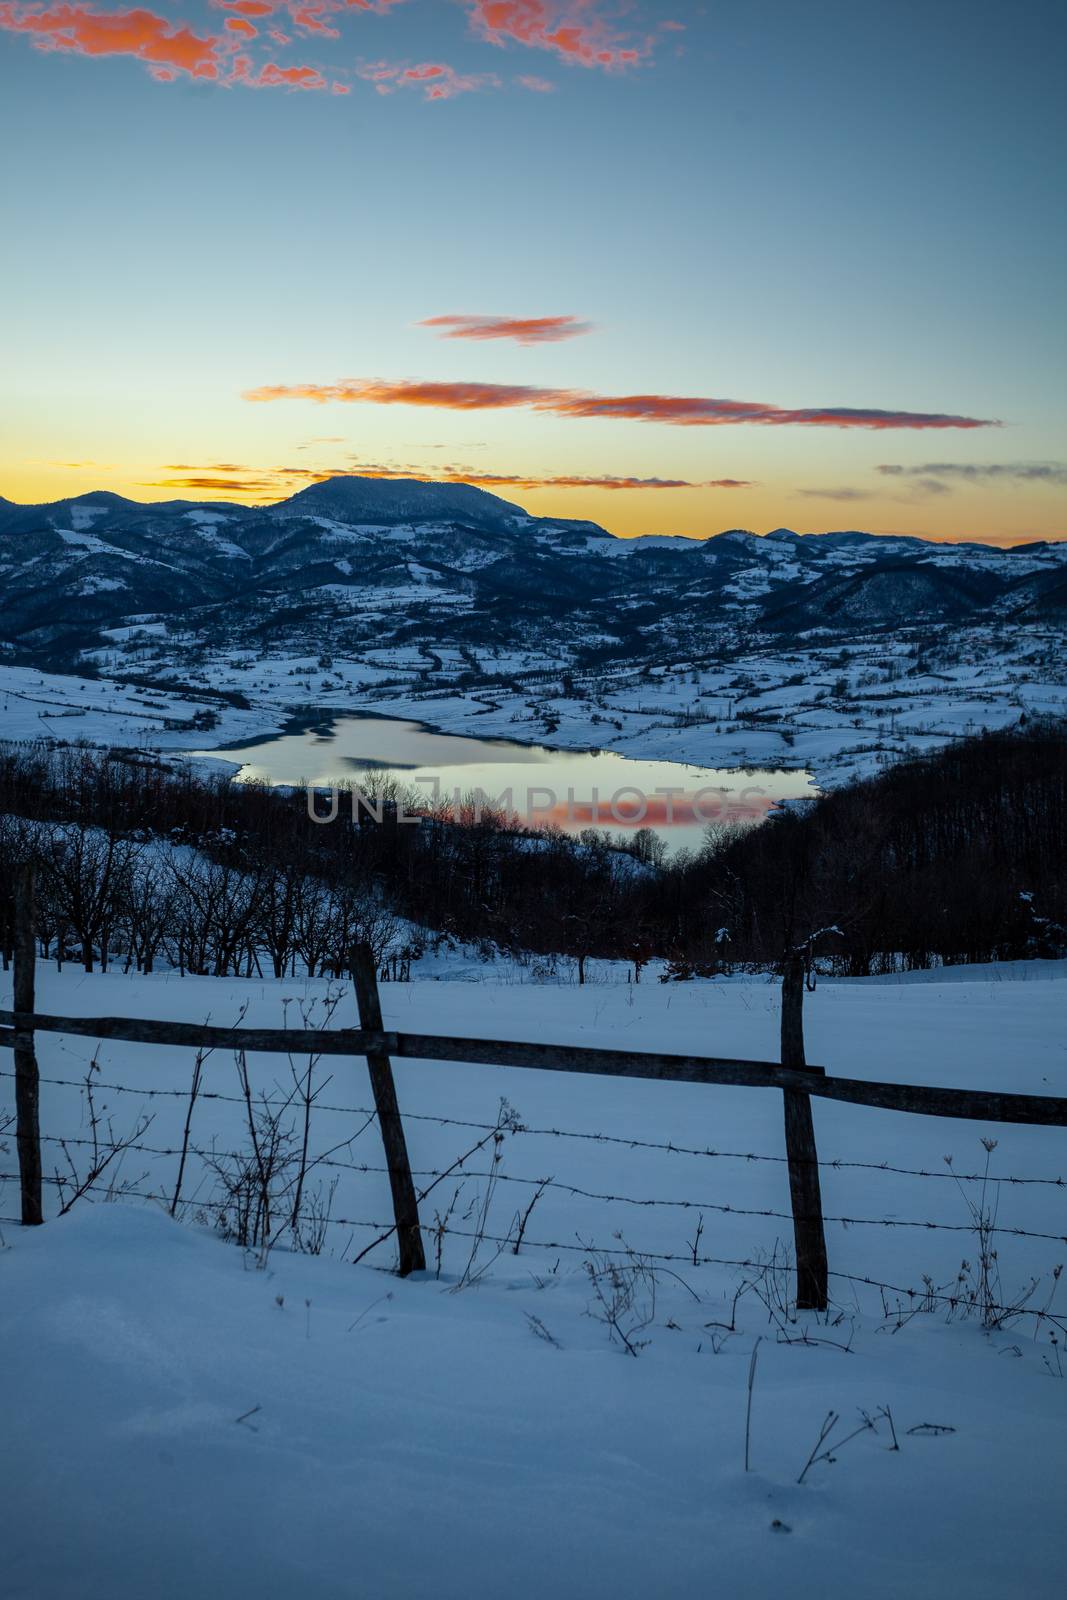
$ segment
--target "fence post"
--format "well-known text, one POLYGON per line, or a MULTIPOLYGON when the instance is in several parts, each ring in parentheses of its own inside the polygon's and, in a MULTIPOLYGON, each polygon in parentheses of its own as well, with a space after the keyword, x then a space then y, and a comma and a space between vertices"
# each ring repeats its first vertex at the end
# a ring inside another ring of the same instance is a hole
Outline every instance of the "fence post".
MULTIPOLYGON (((806 1091, 787 1089, 783 1091, 786 1146, 794 1227, 797 1281, 797 1306, 799 1310, 826 1310, 828 1268, 824 1231, 818 1161, 810 1097, 806 1091)), ((806 1065, 803 1028, 804 962, 801 953, 795 952, 787 956, 782 988, 781 1019, 781 1062, 784 1067, 803 1069, 806 1065)))
MULTIPOLYGON (((399 1248, 399 1275, 403 1277, 414 1271, 424 1271, 426 1263, 419 1222, 418 1205, 395 1088, 389 1055, 381 1048, 367 1050, 367 1063, 387 1162, 399 1248)), ((382 1020, 373 952, 369 944, 361 943, 351 951, 351 973, 356 992, 361 1028, 382 1032, 382 1020)))
MULTIPOLYGON (((17 1144, 21 1198, 21 1220, 24 1226, 43 1223, 41 1154, 39 1124, 39 1076, 32 1028, 17 1028, 14 1049, 17 1144)), ((34 880, 32 866, 24 865, 19 869, 16 880, 13 1005, 16 1013, 32 1014, 35 1008, 34 880)))

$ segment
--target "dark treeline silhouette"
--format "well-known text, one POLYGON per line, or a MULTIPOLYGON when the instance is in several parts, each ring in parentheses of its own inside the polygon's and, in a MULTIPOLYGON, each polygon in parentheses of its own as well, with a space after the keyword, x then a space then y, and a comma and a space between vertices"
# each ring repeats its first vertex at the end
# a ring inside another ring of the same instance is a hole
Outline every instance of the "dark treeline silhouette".
POLYGON ((26 859, 36 865, 41 953, 95 964, 150 970, 158 961, 197 974, 343 974, 353 942, 370 941, 386 976, 403 975, 428 941, 441 936, 516 952, 554 953, 575 957, 581 982, 589 957, 625 958, 638 978, 650 958, 665 958, 674 977, 780 963, 787 949, 806 944, 824 968, 855 976, 895 968, 1063 953, 1067 920, 1067 727, 1040 722, 960 742, 752 826, 710 830, 702 850, 665 859, 655 835, 640 831, 625 850, 598 832, 531 834, 499 814, 443 811, 410 824, 397 819, 408 796, 388 782, 376 789, 381 821, 353 811, 345 796, 328 824, 309 821, 306 794, 238 783, 136 754, 42 745, 0 747, 0 941, 6 961, 12 944, 14 867, 26 859))
POLYGON ((14 868, 27 859, 35 864, 41 951, 78 959, 88 968, 115 963, 149 970, 161 958, 183 971, 223 974, 270 971, 342 974, 353 942, 370 941, 390 978, 405 970, 426 940, 411 937, 410 922, 434 935, 517 951, 556 951, 584 958, 605 951, 646 961, 652 950, 626 934, 630 880, 653 870, 638 859, 655 841, 636 839, 633 856, 613 849, 594 831, 583 841, 525 832, 495 812, 427 815, 413 824, 398 820, 398 811, 416 799, 394 783, 362 782, 378 799, 380 822, 344 802, 330 824, 309 821, 307 795, 178 769, 138 754, 42 746, 0 746, 0 942, 6 958, 12 944, 14 868))
POLYGON ((727 948, 746 960, 775 961, 784 949, 814 939, 838 972, 857 976, 902 967, 1063 955, 1067 942, 1067 723, 1041 721, 1016 728, 980 735, 887 768, 876 776, 829 793, 807 807, 787 810, 765 826, 734 835, 719 851, 684 866, 677 910, 679 940, 687 956, 708 959, 723 952, 691 916, 691 907, 713 904, 728 935, 727 948))

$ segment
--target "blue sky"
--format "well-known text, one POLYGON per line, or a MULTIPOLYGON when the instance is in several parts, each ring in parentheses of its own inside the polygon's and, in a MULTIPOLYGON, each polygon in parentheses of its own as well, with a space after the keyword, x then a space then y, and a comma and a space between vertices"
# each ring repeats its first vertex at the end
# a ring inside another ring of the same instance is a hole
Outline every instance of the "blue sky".
POLYGON ((1004 540, 1067 534, 1064 400, 1062 6, 766 4, 740 6, 396 0, 381 13, 317 0, 309 7, 160 0, 147 9, 0 3, 1 124, 7 151, 6 319, 0 494, 35 500, 102 486, 147 499, 179 494, 274 500, 322 471, 367 469, 480 478, 538 511, 593 517, 619 532, 709 533, 726 526, 863 527, 1004 540), (509 318, 575 317, 593 328, 569 339, 449 338, 419 322, 444 314, 509 318), (768 406, 772 419, 663 420, 678 397, 768 406), (593 416, 553 402, 503 403, 494 389, 599 397, 593 416), (162 58, 192 59, 190 36, 216 76, 198 79, 162 58), (458 411, 450 386, 488 385, 485 405, 458 411), (312 72, 322 89, 271 83, 271 68, 312 72), (657 403, 609 417, 601 400, 636 396, 657 403), (436 384, 432 403, 412 403, 413 383, 436 384), (249 391, 296 390, 267 404, 248 401, 249 391), (384 390, 336 392, 342 381, 386 384, 384 390))

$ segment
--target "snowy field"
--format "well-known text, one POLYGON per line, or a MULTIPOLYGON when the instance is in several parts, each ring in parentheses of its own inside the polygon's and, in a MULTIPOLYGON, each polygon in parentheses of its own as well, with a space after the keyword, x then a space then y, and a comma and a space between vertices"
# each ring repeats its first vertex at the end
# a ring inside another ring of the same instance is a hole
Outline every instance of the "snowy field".
POLYGON ((99 680, 49 674, 22 667, 0 666, 0 715, 5 739, 78 741, 175 753, 241 745, 276 734, 295 713, 351 715, 361 711, 421 721, 446 733, 534 742, 569 750, 606 749, 628 757, 723 769, 784 768, 810 772, 822 788, 874 773, 884 764, 990 728, 1013 726, 1025 715, 1067 715, 1067 678, 1062 629, 973 627, 956 631, 932 651, 927 630, 857 638, 846 647, 813 636, 792 649, 759 648, 718 659, 668 659, 641 671, 614 664, 564 676, 559 651, 469 650, 463 656, 448 646, 369 648, 361 655, 329 661, 276 649, 254 655, 228 646, 209 649, 188 660, 162 623, 111 630, 112 645, 94 654, 99 680), (153 686, 165 682, 190 685, 181 692, 153 686))
MULTIPOLYGON (((1065 1131, 962 1123, 815 1101, 825 1211, 827 1223, 833 1309, 826 1319, 783 1311, 771 1256, 792 1242, 777 1093, 404 1061, 394 1067, 418 1187, 430 1261, 426 1276, 396 1280, 391 1241, 352 1264, 390 1214, 386 1187, 364 1063, 333 1058, 314 1065, 309 1180, 331 1207, 321 1255, 294 1253, 287 1230, 264 1256, 218 1237, 219 1156, 248 1144, 236 1062, 221 1050, 206 1058, 178 1217, 169 1219, 193 1062, 186 1050, 112 1044, 99 1048, 93 1102, 118 1139, 154 1118, 92 1193, 33 1233, 3 1224, 3 1402, 10 1470, 2 1508, 6 1595, 27 1600, 139 1596, 531 1597, 963 1595, 989 1600, 1063 1593, 1064 1389, 1054 1323, 1023 1314, 990 1331, 941 1300, 917 1312, 925 1275, 947 1294, 977 1249, 969 1215, 990 1140, 992 1183, 1003 1302, 1040 1280, 1027 1305, 1067 1312, 1054 1269, 1067 1258, 1065 1131), (636 1358, 602 1317, 611 1260, 635 1297, 618 1319, 636 1358), (839 1413, 829 1452, 798 1481, 829 1412, 839 1413), (502 1095, 519 1118, 489 1160, 502 1095), (750 1449, 745 1472, 746 1385, 757 1339, 750 1449), (517 1221, 549 1178, 516 1253, 517 1221)), ((842 1075, 1067 1095, 1064 964, 1034 963, 909 982, 823 982, 806 1001, 808 1059, 842 1075)), ((777 1058, 777 988, 768 982, 557 985, 421 981, 382 986, 386 1028, 777 1058)), ((39 1011, 136 1016, 295 1027, 326 1020, 329 984, 88 975, 38 966, 39 1011)), ((86 1171, 88 1039, 39 1034, 41 1090, 46 1172, 86 1171)), ((275 1106, 294 1089, 285 1057, 250 1057, 253 1090, 275 1106)), ((337 987, 332 1026, 355 1025, 354 1001, 337 987)), ((18 1201, 8 1180, 0 1209, 9 1218, 18 1201)))

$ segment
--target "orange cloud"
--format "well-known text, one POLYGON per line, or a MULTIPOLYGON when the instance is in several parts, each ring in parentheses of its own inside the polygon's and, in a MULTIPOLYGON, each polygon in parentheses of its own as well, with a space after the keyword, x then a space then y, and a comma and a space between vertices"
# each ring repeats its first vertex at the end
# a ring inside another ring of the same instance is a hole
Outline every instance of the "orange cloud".
POLYGON ((529 405, 554 392, 521 386, 509 386, 479 383, 465 383, 368 380, 344 380, 335 384, 268 385, 245 392, 243 398, 250 401, 263 402, 285 399, 308 399, 322 404, 331 401, 379 403, 383 404, 398 403, 457 410, 496 409, 529 405))
POLYGON ((41 12, 18 3, 0 3, 0 29, 31 34, 38 48, 93 56, 128 55, 165 69, 174 69, 195 77, 215 79, 220 75, 219 39, 210 35, 204 39, 148 10, 139 9, 117 12, 97 12, 84 5, 59 4, 41 12))
POLYGON ((269 480, 244 480, 193 474, 177 478, 167 478, 148 482, 144 486, 152 488, 164 488, 245 494, 253 494, 260 498, 268 498, 277 492, 277 486, 269 480))
MULTIPOLYGON (((229 13, 217 33, 196 34, 190 27, 143 7, 112 11, 99 10, 89 1, 67 0, 51 5, 35 0, 0 0, 0 29, 27 34, 38 49, 91 56, 130 56, 143 62, 156 80, 170 82, 181 74, 226 85, 330 90, 338 95, 349 92, 344 83, 328 83, 321 70, 308 66, 282 67, 237 53, 258 35, 257 22, 286 12, 293 29, 303 37, 340 39, 339 18, 351 10, 386 15, 404 0, 209 0, 214 9, 229 13)), ((539 0, 485 0, 481 4, 463 0, 483 38, 496 45, 513 42, 549 50, 561 58, 587 66, 613 68, 636 64, 642 52, 621 43, 596 14, 598 0, 571 0, 570 5, 548 5, 539 0)), ((418 88, 428 100, 447 100, 461 94, 502 87, 493 73, 465 73, 444 62, 432 60, 414 63, 378 62, 362 67, 359 72, 384 96, 404 87, 418 88)), ((527 89, 550 93, 552 85, 534 76, 517 80, 527 89)), ((275 25, 266 30, 275 46, 290 44, 290 33, 275 25)))
POLYGON ((361 78, 372 83, 380 95, 388 95, 401 88, 411 87, 423 89, 425 99, 433 101, 448 100, 460 94, 500 87, 500 81, 494 74, 460 74, 447 63, 429 62, 412 65, 380 61, 361 64, 357 70, 361 78))
POLYGON ((485 340, 508 338, 524 345, 549 342, 557 342, 580 336, 592 331, 592 324, 583 322, 572 316, 562 316, 531 318, 474 315, 442 315, 420 321, 419 326, 448 329, 441 338, 485 340))
POLYGON ((322 91, 328 88, 327 81, 317 69, 305 66, 281 67, 271 61, 263 66, 257 75, 250 77, 248 81, 252 87, 287 87, 297 89, 322 91))
POLYGON ((878 430, 899 429, 969 429, 1000 425, 994 421, 950 414, 844 407, 791 408, 725 399, 655 395, 604 396, 572 390, 472 382, 425 382, 410 380, 347 379, 331 384, 266 385, 245 392, 244 398, 255 403, 297 398, 317 402, 400 404, 463 411, 526 408, 563 417, 649 421, 675 426, 716 426, 740 424, 824 426, 878 430))
POLYGON ((568 63, 603 69, 617 69, 637 65, 645 51, 624 43, 598 14, 597 0, 573 0, 568 4, 551 4, 544 0, 467 0, 472 26, 490 43, 500 46, 513 43, 549 51, 568 63))
POLYGON ((615 490, 660 490, 684 488, 737 488, 752 486, 748 480, 723 479, 698 482, 677 479, 643 478, 607 475, 603 476, 573 475, 538 477, 481 473, 445 474, 439 475, 434 473, 434 481, 464 482, 473 483, 483 487, 503 487, 529 489, 568 488, 615 490))
POLYGON ((705 481, 608 475, 552 475, 548 476, 483 472, 473 469, 442 467, 429 472, 419 469, 360 463, 354 467, 316 471, 301 468, 285 467, 275 469, 280 476, 294 476, 317 482, 348 475, 381 479, 427 481, 458 484, 471 484, 491 489, 514 489, 537 490, 559 488, 618 490, 664 490, 684 488, 739 488, 752 486, 750 481, 727 478, 705 481))
POLYGON ((370 12, 386 13, 390 5, 403 3, 403 0, 379 0, 378 4, 365 3, 365 0, 210 0, 211 5, 219 9, 228 10, 252 17, 262 17, 284 10, 289 12, 295 22, 314 31, 320 31, 319 20, 326 13, 343 13, 346 9, 355 8, 370 12), (311 20, 305 20, 301 13, 307 13, 311 20))
MULTIPOLYGON (((222 11, 235 11, 242 16, 270 17, 277 11, 287 11, 294 26, 303 34, 317 34, 327 38, 341 38, 341 32, 325 19, 332 13, 344 10, 340 0, 211 0, 211 4, 222 11)), ((270 36, 278 43, 290 43, 285 34, 280 34, 280 30, 273 30, 270 36)))
POLYGON ((182 476, 157 479, 151 487, 198 489, 231 489, 240 493, 284 488, 286 479, 309 483, 326 481, 335 477, 351 476, 378 479, 478 485, 492 490, 596 489, 610 491, 740 488, 752 486, 750 481, 727 478, 699 481, 671 478, 624 476, 605 474, 541 475, 484 472, 457 466, 434 467, 430 472, 417 467, 362 462, 352 465, 318 469, 294 466, 281 466, 265 469, 230 463, 212 463, 198 466, 185 463, 167 464, 160 470, 182 476))
MULTIPOLYGON (((241 14, 225 19, 224 34, 202 37, 146 9, 104 13, 80 4, 60 4, 43 11, 31 8, 17 0, 0 2, 0 29, 30 34, 36 47, 46 51, 61 51, 93 57, 127 55, 142 61, 156 80, 170 83, 180 74, 216 82, 223 86, 325 90, 331 86, 317 69, 306 66, 279 67, 271 61, 257 69, 249 56, 239 53, 238 35, 245 40, 256 36, 257 30, 247 17, 269 14, 274 8, 263 0, 233 0, 225 7, 241 14)), ((321 6, 314 0, 307 14, 317 13, 321 6)), ((333 85, 334 92, 347 92, 343 85, 333 85)))
POLYGON ((193 466, 186 463, 165 464, 162 470, 177 473, 209 473, 246 474, 257 469, 243 465, 228 463, 213 463, 207 466, 193 466))

